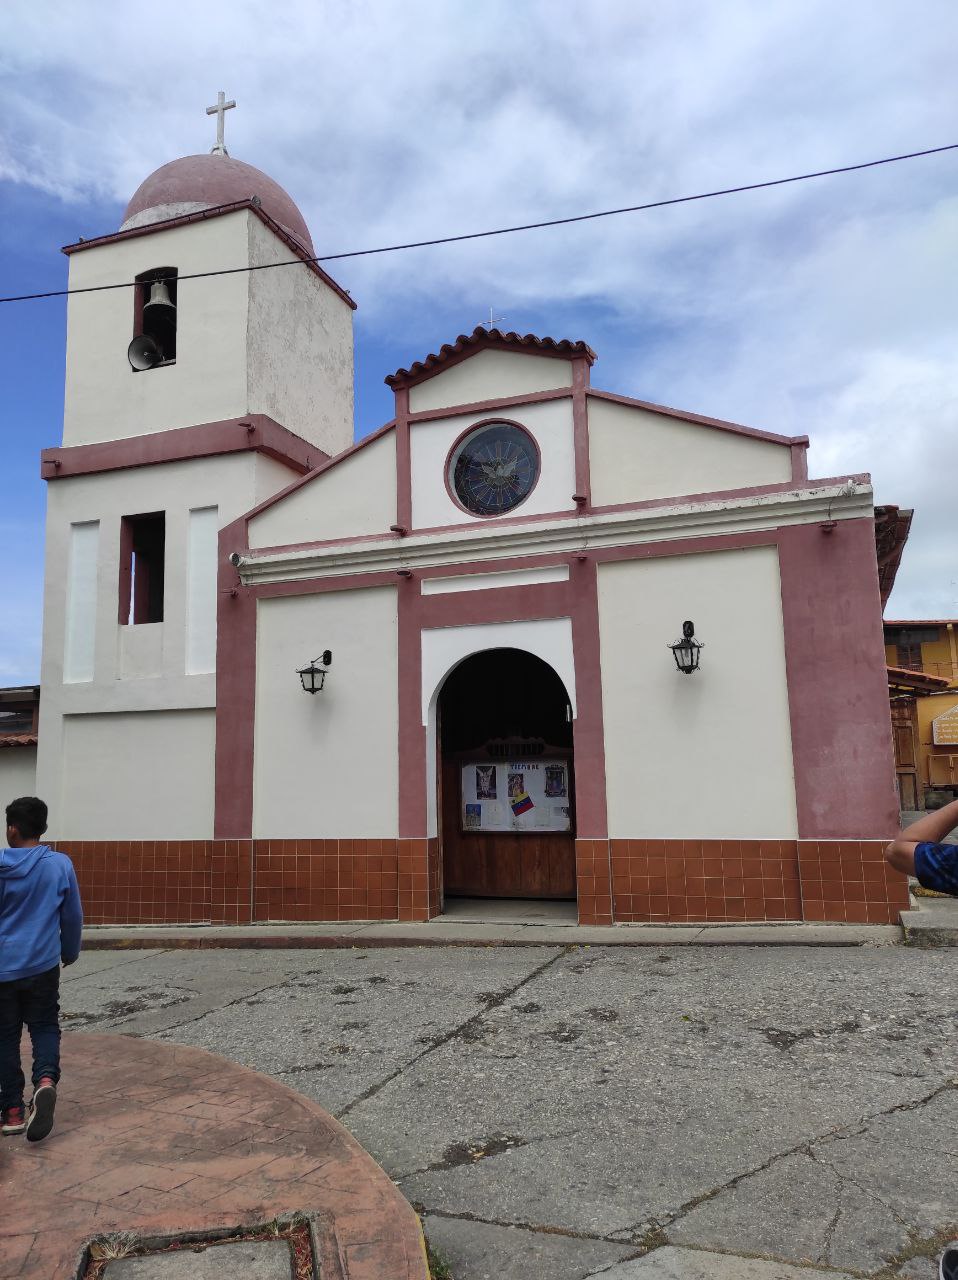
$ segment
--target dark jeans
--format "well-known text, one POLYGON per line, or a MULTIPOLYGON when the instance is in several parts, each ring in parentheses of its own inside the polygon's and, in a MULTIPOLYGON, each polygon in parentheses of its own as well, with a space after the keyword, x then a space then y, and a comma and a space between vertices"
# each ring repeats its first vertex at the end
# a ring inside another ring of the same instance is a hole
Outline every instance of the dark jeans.
POLYGON ((22 1105, 25 1081, 21 1066, 20 1045, 24 1023, 28 1028, 33 1048, 32 1080, 34 1085, 43 1077, 49 1077, 56 1083, 60 1078, 59 1055, 60 1046, 59 1009, 59 964, 39 975, 0 983, 0 1109, 22 1105))

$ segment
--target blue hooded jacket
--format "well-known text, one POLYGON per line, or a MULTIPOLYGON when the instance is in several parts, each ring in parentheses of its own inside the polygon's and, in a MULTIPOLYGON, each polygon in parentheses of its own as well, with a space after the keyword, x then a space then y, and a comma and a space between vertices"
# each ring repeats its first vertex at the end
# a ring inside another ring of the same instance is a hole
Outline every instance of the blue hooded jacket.
POLYGON ((60 963, 70 964, 76 960, 80 951, 82 924, 82 908, 73 864, 67 856, 41 844, 36 846, 0 849, 0 982, 30 977, 47 971, 60 963))

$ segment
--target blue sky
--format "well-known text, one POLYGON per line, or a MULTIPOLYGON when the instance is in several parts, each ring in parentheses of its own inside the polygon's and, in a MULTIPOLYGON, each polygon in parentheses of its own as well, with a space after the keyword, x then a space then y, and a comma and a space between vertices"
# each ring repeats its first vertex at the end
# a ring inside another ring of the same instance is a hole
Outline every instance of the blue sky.
MULTIPOLYGON (((51 23, 40 5, 7 0, 0 74, 0 294, 64 287, 67 267, 60 245, 117 228, 127 199, 147 173, 174 157, 210 149, 215 133, 204 111, 221 87, 239 103, 225 118, 230 154, 266 170, 297 199, 321 254, 652 200, 958 141, 958 86, 952 67, 958 12, 951 0, 925 0, 917 10, 891 0, 726 1, 721 5, 614 0, 586 8, 567 0, 490 0, 481 6, 422 0, 322 3, 292 0, 266 23, 261 5, 239 0, 165 7, 170 29, 158 45, 116 0, 78 0, 51 23)), ((600 355, 592 379, 600 387, 781 432, 810 434, 812 474, 872 471, 878 501, 916 507, 915 525, 887 616, 958 616, 958 560, 952 528, 958 322, 958 152, 844 177, 572 227, 335 264, 333 274, 356 298, 357 435, 378 427, 392 412, 384 375, 472 329, 493 305, 511 329, 587 340, 600 355)), ((59 442, 64 358, 64 301, 0 305, 0 466, 5 500, 0 510, 0 684, 34 681, 39 673, 43 509, 38 450, 59 442)))

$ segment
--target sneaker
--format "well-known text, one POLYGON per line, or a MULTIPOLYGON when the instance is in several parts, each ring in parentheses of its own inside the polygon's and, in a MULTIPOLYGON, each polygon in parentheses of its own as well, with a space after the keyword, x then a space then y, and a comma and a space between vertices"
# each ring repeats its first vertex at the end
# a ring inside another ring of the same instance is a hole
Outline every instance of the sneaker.
POLYGON ((35 1087, 26 1124, 26 1137, 28 1141, 38 1141, 44 1139, 50 1132, 53 1126, 53 1120, 56 1101, 56 1084, 48 1077, 42 1077, 35 1087))
POLYGON ((946 1245, 941 1256, 939 1267, 939 1280, 958 1280, 958 1239, 946 1245))
POLYGON ((4 1108, 0 1116, 0 1132, 5 1135, 14 1135, 23 1133, 26 1127, 25 1109, 22 1105, 4 1108))

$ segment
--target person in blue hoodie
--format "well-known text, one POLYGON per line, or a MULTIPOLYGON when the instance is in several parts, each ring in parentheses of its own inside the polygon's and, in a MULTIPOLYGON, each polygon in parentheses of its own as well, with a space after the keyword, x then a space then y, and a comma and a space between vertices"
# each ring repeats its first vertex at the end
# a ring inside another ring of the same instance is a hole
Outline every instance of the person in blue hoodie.
POLYGON ((47 827, 48 806, 36 797, 20 797, 6 807, 6 848, 0 850, 0 1114, 0 1129, 4 1135, 25 1133, 28 1140, 37 1141, 46 1137, 52 1128, 60 1070, 59 983, 60 964, 71 965, 80 956, 83 908, 71 859, 39 842, 47 827), (27 1026, 33 1047, 33 1094, 29 1109, 25 1111, 20 1047, 23 1025, 27 1026))

